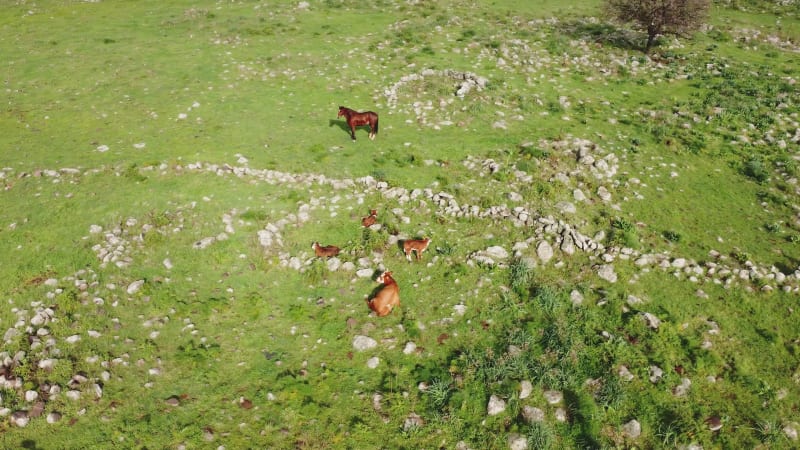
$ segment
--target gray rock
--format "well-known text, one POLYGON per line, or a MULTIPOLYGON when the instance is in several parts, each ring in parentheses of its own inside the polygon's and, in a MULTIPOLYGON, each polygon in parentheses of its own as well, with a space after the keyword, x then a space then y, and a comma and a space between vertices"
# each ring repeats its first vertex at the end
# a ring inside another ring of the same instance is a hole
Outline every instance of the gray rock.
POLYGON ((495 395, 491 395, 488 405, 487 410, 488 415, 493 416, 501 413, 505 411, 506 407, 506 402, 500 398, 495 395))
POLYGON ((663 371, 660 367, 653 365, 651 365, 649 369, 650 373, 650 377, 649 378, 652 383, 656 383, 661 380, 661 379, 663 375, 663 371))
POLYGON ((798 430, 797 432, 798 425, 795 423, 790 423, 786 425, 785 425, 782 430, 788 439, 792 441, 797 441, 798 439, 798 430))
POLYGON ((126 290, 127 294, 131 295, 139 291, 144 284, 144 280, 138 280, 129 284, 129 285, 126 290))
POLYGON ((519 398, 522 399, 528 398, 532 392, 533 388, 533 386, 531 382, 527 380, 523 380, 520 384, 520 391, 519 398))
POLYGON ((543 422, 545 419, 544 411, 541 409, 527 405, 522 408, 522 415, 526 422, 530 424, 537 422, 543 422))
POLYGON ((332 257, 334 258, 329 258, 326 263, 327 265, 328 270, 334 272, 338 270, 341 266, 341 260, 336 257, 332 257))
POLYGON ((528 450, 528 440, 526 436, 521 435, 517 433, 513 433, 508 436, 508 444, 510 450, 528 450))
POLYGON ((509 254, 503 247, 497 246, 491 246, 485 250, 485 254, 491 258, 496 259, 504 259, 508 258, 509 254))
POLYGON ((559 391, 553 390, 546 390, 543 394, 546 401, 551 405, 560 403, 563 399, 563 393, 559 391))
POLYGON ((578 211, 577 210, 574 204, 565 201, 561 201, 561 202, 556 203, 555 207, 563 214, 574 214, 578 211))
POLYGON ((640 436, 641 432, 641 425, 637 420, 633 419, 622 426, 622 432, 625 437, 632 439, 636 439, 640 436))
POLYGON ((404 421, 403 427, 404 431, 409 431, 415 429, 420 428, 424 426, 424 420, 420 416, 415 413, 410 413, 408 417, 404 421))
POLYGON ((576 290, 572 290, 570 293, 570 299, 574 307, 575 306, 579 306, 583 303, 584 299, 583 295, 580 291, 576 290))
POLYGON ((553 250, 551 246, 548 242, 543 240, 537 246, 536 250, 537 256, 542 263, 547 263, 553 256, 553 250))
POLYGON ((12 413, 10 417, 10 424, 19 427, 23 427, 27 426, 30 420, 26 411, 17 411, 12 413))
POLYGON ((358 351, 363 351, 377 347, 377 341, 367 336, 360 335, 356 335, 353 340, 352 344, 354 349, 358 351))
POLYGON ((368 360, 366 364, 368 368, 373 369, 377 368, 381 360, 377 357, 373 357, 368 360))
POLYGON ((659 328, 660 324, 660 319, 659 319, 654 315, 648 312, 644 312, 646 313, 642 313, 642 315, 649 328, 656 330, 659 328))
POLYGON ((613 283, 617 281, 617 275, 614 270, 614 266, 610 264, 605 264, 599 266, 597 270, 597 275, 601 278, 609 282, 613 283))
POLYGON ((362 269, 359 269, 356 273, 356 275, 360 278, 370 278, 376 272, 372 269, 366 268, 362 269))

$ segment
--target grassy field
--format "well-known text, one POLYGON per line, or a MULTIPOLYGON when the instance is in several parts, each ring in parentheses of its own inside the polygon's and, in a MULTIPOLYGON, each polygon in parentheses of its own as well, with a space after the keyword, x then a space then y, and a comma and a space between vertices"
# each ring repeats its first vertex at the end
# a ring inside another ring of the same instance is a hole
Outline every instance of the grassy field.
POLYGON ((800 427, 800 328, 797 317, 800 270, 798 74, 800 67, 800 24, 796 2, 714 1, 707 27, 691 37, 663 37, 648 57, 637 50, 644 37, 600 18, 600 2, 427 1, 4 1, 0 1, 0 72, 4 84, 0 117, 0 381, 0 447, 48 449, 165 448, 472 448, 795 448, 800 427), (365 300, 380 286, 373 279, 383 269, 391 270, 400 287, 401 307, 382 319, 371 314, 365 300), (336 113, 339 105, 380 113, 380 131, 373 142, 361 128, 354 143, 336 113), (420 261, 406 261, 398 243, 424 235, 433 239, 420 261), (314 258, 311 242, 341 246, 339 258, 314 258), (377 208, 379 226, 363 230, 359 220, 377 208))

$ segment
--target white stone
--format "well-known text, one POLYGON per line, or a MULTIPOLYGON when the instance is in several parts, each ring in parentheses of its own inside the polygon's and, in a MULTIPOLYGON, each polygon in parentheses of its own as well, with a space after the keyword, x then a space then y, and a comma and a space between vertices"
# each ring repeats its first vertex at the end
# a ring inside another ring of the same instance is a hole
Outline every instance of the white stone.
POLYGON ((410 341, 405 344, 403 351, 403 353, 407 355, 411 354, 415 352, 417 348, 416 344, 410 341))
POLYGON ((381 360, 377 357, 373 357, 368 360, 366 364, 368 368, 373 369, 377 368, 381 360))

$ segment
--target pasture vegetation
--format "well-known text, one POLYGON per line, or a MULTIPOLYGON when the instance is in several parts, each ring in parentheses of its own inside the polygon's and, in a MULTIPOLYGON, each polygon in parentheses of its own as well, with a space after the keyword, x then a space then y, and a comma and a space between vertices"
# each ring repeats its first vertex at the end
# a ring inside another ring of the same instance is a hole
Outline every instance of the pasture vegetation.
POLYGON ((646 37, 600 20, 600 1, 223 1, 94 1, 4 1, 0 10, 3 98, 0 114, 0 327, 2 363, 0 447, 17 448, 505 448, 517 437, 533 448, 791 448, 797 445, 800 376, 798 170, 799 10, 796 1, 715 1, 705 30, 682 39, 664 38, 646 56, 637 50, 646 37), (603 251, 561 252, 557 234, 541 234, 508 218, 452 215, 422 192, 449 193, 459 205, 523 207, 537 217, 549 218, 601 243, 603 251), (343 247, 340 262, 355 268, 390 268, 399 284, 402 306, 385 318, 370 317, 365 299, 378 285, 345 266, 333 271, 309 249, 314 240, 343 247), (338 105, 380 113, 380 132, 372 143, 361 128, 354 144, 336 115, 338 105), (432 236, 422 262, 406 263, 395 238, 432 236), (488 82, 458 97, 459 82, 443 73, 475 74, 488 82), (421 195, 403 200, 364 182, 365 176, 421 195), (510 255, 488 264, 474 255, 497 245, 510 255), (362 230, 359 218, 378 208, 380 230, 362 230), (355 335, 370 336, 378 346, 362 352, 352 348, 355 335), (579 146, 610 167, 579 162, 579 146), (535 249, 547 239, 556 253, 548 262, 535 249), (641 255, 658 255, 666 265, 635 263, 641 255), (503 400, 505 410, 489 416, 490 398, 503 400), (275 229, 279 237, 264 245, 262 232, 275 229), (603 265, 612 265, 616 279, 599 275, 603 265))

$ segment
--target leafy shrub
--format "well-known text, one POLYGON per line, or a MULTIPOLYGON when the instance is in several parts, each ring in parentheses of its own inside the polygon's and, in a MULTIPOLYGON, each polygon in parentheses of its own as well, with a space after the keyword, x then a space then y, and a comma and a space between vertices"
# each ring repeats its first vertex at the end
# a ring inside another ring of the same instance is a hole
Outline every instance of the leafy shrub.
POLYGON ((536 422, 528 426, 526 433, 529 448, 538 449, 548 449, 553 447, 555 443, 555 439, 554 432, 550 426, 544 423, 540 423, 536 422))
POLYGON ((626 247, 637 248, 639 244, 639 238, 634 224, 631 223, 624 219, 618 218, 612 220, 611 225, 611 229, 609 235, 609 241, 613 244, 621 245, 626 247))
POLYGON ((425 392, 425 394, 433 409, 439 411, 446 405, 452 391, 450 383, 440 379, 434 379, 425 392))
POLYGON ((764 227, 768 232, 773 233, 779 233, 781 230, 781 224, 778 222, 771 222, 773 223, 768 223, 764 225, 764 227))
POLYGON ((743 174, 751 178, 759 183, 765 183, 769 178, 769 174, 767 169, 764 163, 761 159, 756 157, 757 158, 752 158, 746 162, 742 170, 743 174))
POLYGON ((674 231, 670 230, 665 230, 662 234, 662 236, 666 239, 671 242, 676 242, 674 243, 680 242, 681 238, 680 234, 674 231))
POLYGON ((513 291, 522 296, 525 294, 532 277, 532 272, 531 268, 525 260, 521 258, 515 258, 510 262, 508 271, 509 275, 509 284, 513 291))

